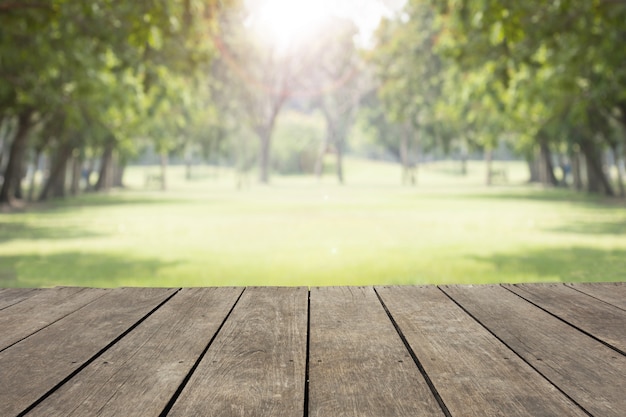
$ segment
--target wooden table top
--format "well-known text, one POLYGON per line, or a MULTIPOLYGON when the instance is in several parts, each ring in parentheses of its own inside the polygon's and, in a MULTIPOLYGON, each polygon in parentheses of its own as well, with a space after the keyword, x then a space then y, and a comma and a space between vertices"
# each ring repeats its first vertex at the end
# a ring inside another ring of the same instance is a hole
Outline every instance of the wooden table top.
POLYGON ((137 288, 100 289, 78 288, 30 289, 0 289, 0 416, 331 416, 464 416, 577 416, 626 417, 626 283, 598 284, 541 284, 473 286, 339 287, 308 288, 302 287, 193 288, 173 289, 137 288))

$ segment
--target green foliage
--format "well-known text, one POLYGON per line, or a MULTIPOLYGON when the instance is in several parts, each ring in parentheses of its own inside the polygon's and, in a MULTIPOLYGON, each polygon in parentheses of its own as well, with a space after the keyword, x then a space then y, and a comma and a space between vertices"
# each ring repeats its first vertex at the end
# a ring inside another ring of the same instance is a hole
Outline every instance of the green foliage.
POLYGON ((400 160, 399 138, 402 134, 402 130, 400 125, 389 120, 389 116, 387 115, 379 98, 376 90, 372 90, 362 98, 361 105, 356 122, 356 131, 353 136, 351 149, 364 156, 382 157, 386 157, 390 156, 396 160, 400 160))
POLYGON ((99 166, 122 165, 146 146, 164 155, 199 155, 212 160, 229 153, 234 164, 247 172, 256 151, 261 180, 267 183, 270 167, 281 172, 309 172, 314 153, 332 152, 337 158, 337 171, 340 178, 342 153, 350 148, 346 140, 356 119, 370 151, 383 149, 408 168, 426 153, 454 153, 464 157, 471 151, 497 149, 503 141, 547 173, 557 160, 563 165, 583 157, 589 190, 616 194, 604 168, 604 155, 610 150, 616 160, 623 159, 626 140, 626 49, 618 47, 626 42, 626 3, 614 1, 408 0, 397 14, 383 19, 377 31, 373 47, 358 54, 355 45, 356 24, 346 18, 331 18, 314 39, 282 49, 250 31, 248 13, 240 1, 154 0, 137 2, 48 0, 43 2, 5 2, 0 9, 0 122, 5 130, 2 152, 10 157, 4 169, 0 203, 17 194, 25 161, 43 152, 60 173, 71 158, 99 160, 99 166), (302 114, 319 107, 326 121, 324 144, 315 151, 308 117, 279 119, 283 108, 298 109, 302 114), (250 144, 251 135, 257 136, 258 144, 250 144))
POLYGON ((491 121, 487 125, 501 124, 499 131, 514 131, 527 138, 535 138, 547 129, 552 131, 550 135, 558 143, 559 132, 574 124, 579 129, 591 128, 590 135, 598 133, 607 136, 605 132, 595 132, 603 126, 608 126, 610 117, 624 117, 624 94, 626 83, 626 71, 621 63, 626 57, 625 49, 617 47, 626 35, 623 23, 626 16, 626 5, 620 2, 528 1, 524 2, 471 0, 462 2, 452 0, 437 3, 442 11, 439 17, 442 28, 439 48, 444 55, 452 57, 457 65, 478 79, 472 89, 473 93, 485 99, 492 96, 496 105, 489 106, 503 122, 491 121), (603 121, 591 127, 588 118, 589 109, 602 114, 603 121))
MULTIPOLYGON (((96 0, 89 2, 74 2, 62 0, 51 0, 47 2, 3 5, 0 14, 0 117, 11 117, 28 110, 33 114, 32 121, 39 121, 49 127, 36 131, 45 138, 38 141, 52 153, 69 146, 86 155, 87 148, 107 150, 112 146, 125 153, 133 151, 134 138, 149 134, 155 138, 157 148, 170 150, 175 147, 189 120, 189 97, 195 86, 193 81, 203 67, 207 67, 213 50, 206 38, 214 29, 212 12, 217 3, 197 0, 159 0, 120 3, 112 0, 96 0)), ((21 159, 12 164, 16 166, 23 164, 21 159)), ((23 159, 23 153, 15 157, 23 159)))
POLYGON ((430 151, 436 148, 449 152, 455 139, 467 140, 470 121, 468 106, 469 98, 455 106, 450 104, 459 93, 459 77, 451 62, 439 53, 436 47, 440 33, 437 13, 423 1, 408 1, 400 14, 391 20, 383 20, 377 32, 377 46, 369 55, 374 66, 379 85, 377 91, 384 113, 379 121, 381 128, 397 132, 390 132, 395 139, 395 145, 384 131, 379 131, 379 138, 405 165, 410 164, 408 152, 402 149, 419 148, 423 151, 430 151), (409 139, 401 139, 405 134, 409 139))
POLYGON ((388 122, 402 124, 408 120, 419 133, 425 147, 470 149, 474 148, 495 149, 503 139, 530 161, 540 154, 543 171, 551 172, 555 153, 560 160, 578 158, 578 150, 584 154, 588 175, 589 189, 613 194, 612 186, 602 167, 602 152, 608 148, 620 159, 619 150, 626 144, 626 71, 622 64, 626 58, 626 49, 618 47, 626 38, 623 22, 626 18, 626 6, 623 2, 601 1, 594 2, 546 1, 444 0, 410 0, 396 16, 382 22, 377 34, 377 44, 371 55, 379 82, 378 93, 388 122))
POLYGON ((325 133, 323 116, 317 112, 306 114, 293 111, 285 111, 279 117, 274 135, 273 160, 274 170, 281 174, 313 174, 316 158, 325 133))

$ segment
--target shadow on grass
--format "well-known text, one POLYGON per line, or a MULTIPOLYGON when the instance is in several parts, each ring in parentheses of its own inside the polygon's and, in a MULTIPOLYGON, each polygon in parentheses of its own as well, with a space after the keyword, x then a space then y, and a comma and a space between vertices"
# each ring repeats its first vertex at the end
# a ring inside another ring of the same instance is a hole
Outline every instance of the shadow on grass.
POLYGON ((577 247, 569 248, 553 248, 535 249, 518 253, 504 254, 497 254, 486 257, 472 257, 472 259, 492 264, 497 271, 501 273, 503 278, 525 276, 548 280, 557 279, 564 282, 589 282, 622 281, 626 280, 626 250, 619 249, 613 250, 602 250, 595 248, 577 247))
POLYGON ((101 236, 101 234, 90 232, 74 227, 47 227, 37 226, 24 222, 4 222, 0 221, 0 243, 4 243, 12 240, 21 239, 33 240, 44 239, 65 239, 88 238, 101 236))
POLYGON ((122 254, 84 254, 76 252, 67 252, 58 254, 48 255, 0 256, 0 287, 39 287, 63 285, 74 286, 114 287, 123 286, 160 286, 156 278, 161 269, 176 266, 179 262, 166 262, 153 258, 135 258, 126 256, 122 254))
POLYGON ((63 198, 58 198, 43 202, 28 203, 23 207, 14 208, 0 207, 5 209, 0 211, 0 216, 5 216, 18 215, 26 213, 58 213, 71 212, 85 208, 89 208, 123 206, 154 206, 170 204, 194 204, 198 202, 192 199, 169 195, 163 195, 148 191, 141 191, 133 190, 127 194, 123 192, 111 194, 101 193, 85 194, 78 196, 63 198))
POLYGON ((617 236, 622 235, 626 235, 626 220, 621 221, 601 222, 582 222, 570 224, 555 228, 547 229, 547 231, 554 232, 558 232, 576 234, 607 235, 613 235, 617 236))
MULTIPOLYGON (((113 194, 96 193, 90 194, 84 194, 77 197, 73 197, 64 199, 58 199, 43 203, 30 206, 35 211, 43 211, 69 209, 73 209, 79 207, 100 207, 130 205, 157 205, 167 203, 172 203, 173 199, 165 196, 155 196, 154 193, 146 193, 145 196, 136 191, 132 191, 132 195, 128 195, 122 192, 113 194)), ((185 202, 176 199, 176 203, 185 202)))
POLYGON ((567 189, 554 189, 532 188, 525 186, 519 186, 519 188, 513 187, 509 187, 505 190, 500 190, 494 189, 493 192, 485 193, 478 193, 471 195, 471 198, 501 200, 520 200, 544 202, 559 202, 571 204, 586 205, 595 208, 605 208, 610 209, 623 208, 626 204, 626 200, 617 198, 610 198, 603 196, 590 194, 583 192, 578 192, 567 189))

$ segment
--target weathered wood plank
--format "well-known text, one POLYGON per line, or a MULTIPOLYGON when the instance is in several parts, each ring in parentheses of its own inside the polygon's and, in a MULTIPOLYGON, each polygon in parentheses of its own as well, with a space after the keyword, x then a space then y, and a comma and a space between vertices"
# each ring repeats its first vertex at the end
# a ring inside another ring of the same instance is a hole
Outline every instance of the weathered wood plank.
POLYGON ((504 286, 524 298, 541 307, 562 319, 618 349, 623 353, 626 352, 626 311, 600 301, 590 296, 577 291, 561 284, 520 284, 504 286))
POLYGON ((303 415, 306 357, 307 309, 308 292, 306 288, 268 288, 247 288, 168 415, 173 416, 299 416, 303 415))
POLYGON ((311 290, 310 324, 309 395, 309 416, 318 417, 355 416, 363 417, 410 416, 444 416, 443 412, 436 401, 426 382, 371 287, 363 288, 336 287, 332 288, 315 288, 311 290))
POLYGON ((30 288, 8 288, 0 290, 0 310, 4 309, 20 302, 34 295, 41 290, 34 289, 30 288))
POLYGON ((623 417, 626 413, 626 379, 626 358, 603 344, 593 339, 500 286, 446 286, 441 288, 474 317, 527 362, 575 401, 593 415, 607 417, 623 417))
POLYGON ((148 314, 177 290, 169 289, 144 289, 125 288, 114 290, 78 311, 51 325, 0 353, 0 416, 8 416, 18 415, 47 393, 148 314))
POLYGON ((0 311, 0 351, 32 334, 82 307, 105 294, 105 290, 99 289, 89 289, 73 287, 61 287, 38 291, 31 297, 0 311))
POLYGON ((609 283, 568 283, 566 285, 597 298, 622 309, 622 310, 626 310, 626 282, 613 282, 609 283))
POLYGON ((131 332, 30 412, 29 417, 39 416, 46 417, 121 416, 130 417, 159 416, 221 325, 242 291, 235 288, 202 288, 182 290, 162 307, 131 332))
POLYGON ((435 286, 423 287, 378 287, 377 291, 445 403, 452 416, 476 416, 497 415, 510 417, 517 416, 587 416, 583 411, 468 315, 435 286))

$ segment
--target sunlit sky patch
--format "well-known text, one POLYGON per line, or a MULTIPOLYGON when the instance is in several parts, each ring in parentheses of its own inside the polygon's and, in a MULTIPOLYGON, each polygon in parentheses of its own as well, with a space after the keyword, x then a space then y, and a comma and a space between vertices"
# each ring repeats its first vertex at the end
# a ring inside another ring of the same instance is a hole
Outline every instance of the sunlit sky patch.
POLYGON ((246 0, 246 5, 250 13, 250 18, 247 24, 257 30, 261 36, 281 49, 286 48, 293 43, 301 43, 314 36, 328 18, 337 17, 351 19, 357 26, 360 32, 359 39, 362 44, 367 43, 382 17, 390 15, 404 4, 405 0, 246 0))

